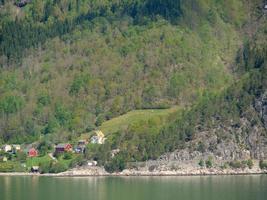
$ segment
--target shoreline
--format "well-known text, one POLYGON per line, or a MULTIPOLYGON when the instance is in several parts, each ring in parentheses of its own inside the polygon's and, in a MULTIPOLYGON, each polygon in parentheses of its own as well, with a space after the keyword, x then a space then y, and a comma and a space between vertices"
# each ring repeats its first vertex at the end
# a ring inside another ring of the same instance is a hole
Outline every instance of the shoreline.
POLYGON ((20 172, 10 172, 4 173, 6 172, 0 172, 0 177, 3 176, 26 176, 49 177, 173 177, 206 176, 236 176, 263 175, 267 175, 267 170, 251 170, 247 169, 243 170, 239 169, 229 169, 225 170, 213 169, 199 169, 195 171, 182 171, 184 170, 178 171, 158 171, 152 172, 146 171, 124 170, 123 172, 113 173, 109 173, 104 171, 98 172, 94 171, 94 173, 93 174, 91 170, 85 170, 73 169, 75 170, 71 170, 64 172, 56 174, 42 174, 38 173, 20 172))

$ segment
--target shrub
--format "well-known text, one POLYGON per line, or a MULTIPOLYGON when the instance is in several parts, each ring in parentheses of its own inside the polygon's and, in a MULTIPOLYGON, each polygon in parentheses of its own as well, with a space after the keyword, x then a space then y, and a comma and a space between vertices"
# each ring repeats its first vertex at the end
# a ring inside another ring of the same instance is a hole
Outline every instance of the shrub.
POLYGON ((105 116, 101 114, 101 115, 98 116, 95 123, 96 126, 101 126, 102 124, 105 120, 105 116))
POLYGON ((260 168, 263 169, 267 169, 267 162, 262 160, 260 160, 259 165, 260 168))
POLYGON ((52 162, 50 161, 48 162, 44 162, 40 163, 39 170, 39 171, 41 174, 45 173, 49 173, 50 171, 51 165, 52 167, 52 162))
POLYGON ((150 166, 149 166, 148 170, 151 172, 155 170, 157 168, 156 165, 152 165, 150 166))
POLYGON ((58 173, 66 171, 68 169, 66 165, 62 163, 58 162, 52 164, 50 169, 49 172, 52 173, 58 173))
POLYGON ((198 164, 200 167, 204 167, 204 163, 203 159, 201 159, 198 164))
POLYGON ((16 160, 22 162, 26 162, 27 154, 22 151, 18 151, 16 154, 16 160))
POLYGON ((63 156, 63 157, 64 160, 68 160, 72 159, 72 155, 73 156, 71 152, 65 152, 63 156))
POLYGON ((237 160, 229 162, 229 166, 232 168, 237 169, 243 168, 242 169, 246 168, 247 164, 247 161, 241 161, 243 162, 237 160))
POLYGON ((120 172, 124 170, 125 168, 125 161, 121 155, 116 155, 112 160, 104 165, 105 170, 110 173, 116 172, 120 172))
POLYGON ((247 166, 250 168, 248 169, 252 169, 252 168, 254 164, 252 160, 253 159, 249 159, 248 161, 247 159, 247 166))
POLYGON ((219 167, 222 169, 227 169, 228 167, 228 163, 225 163, 219 167))
POLYGON ((208 168, 212 168, 213 164, 212 163, 212 158, 209 158, 209 159, 205 161, 206 167, 208 168))
POLYGON ((76 158, 71 161, 69 166, 72 168, 72 167, 81 166, 85 164, 86 162, 86 160, 84 160, 82 155, 78 155, 76 158))

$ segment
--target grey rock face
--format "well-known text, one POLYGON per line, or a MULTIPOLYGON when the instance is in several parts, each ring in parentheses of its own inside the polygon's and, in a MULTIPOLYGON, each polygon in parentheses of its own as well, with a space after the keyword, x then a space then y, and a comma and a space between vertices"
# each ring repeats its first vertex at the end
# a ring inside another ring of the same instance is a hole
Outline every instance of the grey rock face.
MULTIPOLYGON (((235 160, 260 159, 267 159, 267 90, 260 98, 256 99, 254 104, 249 108, 250 113, 248 116, 244 115, 239 121, 239 125, 237 126, 234 124, 230 125, 220 124, 215 128, 211 129, 201 132, 196 133, 195 139, 187 143, 187 147, 182 150, 177 150, 171 153, 165 154, 160 157, 160 160, 169 161, 174 161, 183 162, 193 160, 208 159, 206 158, 211 157, 217 160, 229 160, 227 161, 235 160), (254 117, 261 120, 258 120, 256 124, 254 117), (253 114, 251 117, 251 113, 253 114)), ((230 122, 234 120, 229 119, 230 122)))
POLYGON ((256 110, 259 114, 266 129, 267 127, 267 92, 265 92, 260 98, 255 101, 255 108, 256 110))

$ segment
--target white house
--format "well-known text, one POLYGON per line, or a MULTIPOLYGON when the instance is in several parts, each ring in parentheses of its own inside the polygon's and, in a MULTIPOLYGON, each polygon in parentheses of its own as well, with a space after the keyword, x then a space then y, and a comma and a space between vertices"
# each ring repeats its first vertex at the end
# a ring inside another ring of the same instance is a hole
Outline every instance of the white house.
POLYGON ((12 145, 14 150, 16 151, 20 151, 21 150, 21 146, 17 144, 14 144, 12 145))
POLYGON ((88 161, 87 165, 90 166, 96 166, 97 165, 97 161, 88 161))
POLYGON ((2 151, 8 152, 12 152, 12 146, 7 144, 5 145, 4 145, 2 149, 4 150, 2 151))

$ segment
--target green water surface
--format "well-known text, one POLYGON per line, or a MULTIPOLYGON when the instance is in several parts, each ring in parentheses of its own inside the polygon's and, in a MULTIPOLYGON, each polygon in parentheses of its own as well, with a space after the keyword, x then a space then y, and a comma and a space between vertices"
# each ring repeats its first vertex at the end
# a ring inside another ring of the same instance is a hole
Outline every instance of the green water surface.
POLYGON ((267 175, 256 175, 254 176, 200 176, 190 177, 85 177, 79 178, 72 177, 68 178, 40 177, 19 176, 15 177, 11 176, 0 176, 0 200, 267 200, 267 175))

